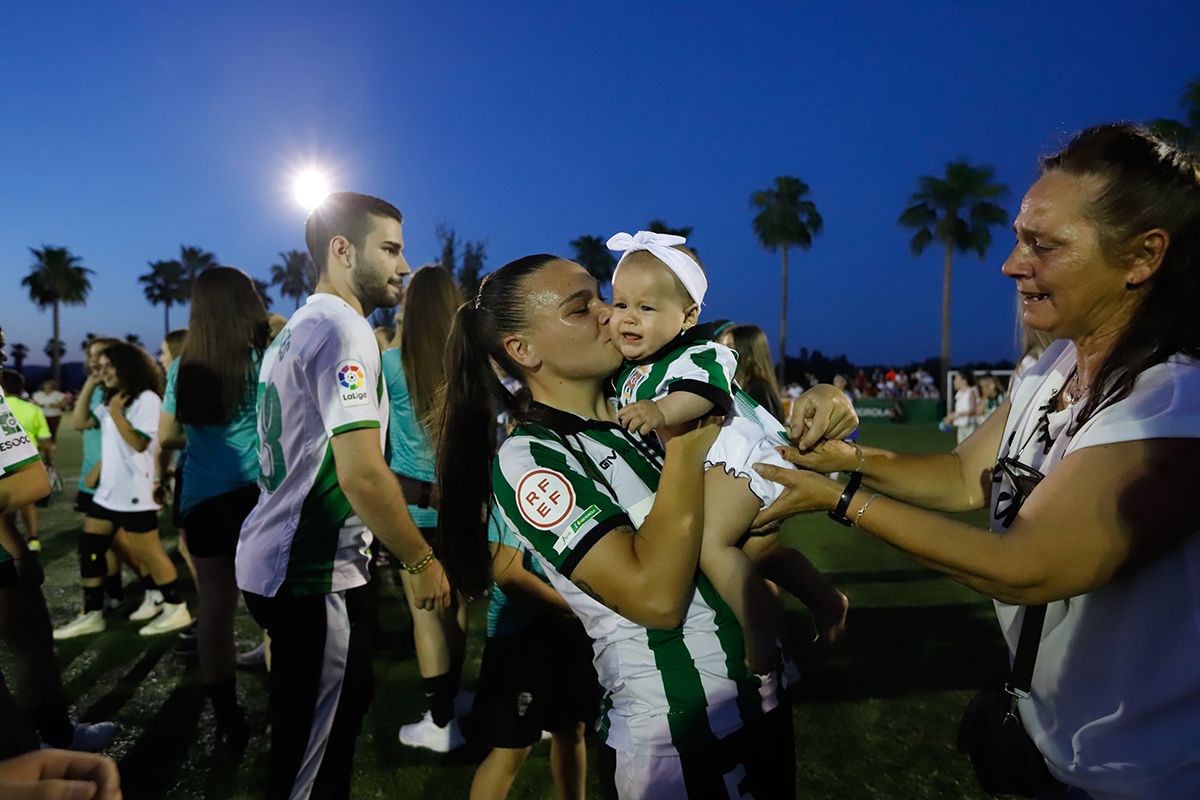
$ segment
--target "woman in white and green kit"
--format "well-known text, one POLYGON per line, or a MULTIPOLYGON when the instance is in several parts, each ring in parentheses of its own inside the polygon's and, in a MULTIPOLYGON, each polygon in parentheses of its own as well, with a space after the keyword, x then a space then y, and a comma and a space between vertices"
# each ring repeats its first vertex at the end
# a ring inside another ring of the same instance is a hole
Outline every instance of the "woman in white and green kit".
MULTIPOLYGON (((664 453, 651 442, 620 428, 602 387, 622 360, 608 332, 609 308, 598 295, 597 282, 580 266, 545 254, 513 261, 485 278, 478 295, 459 310, 447 349, 448 397, 439 450, 441 556, 454 585, 474 596, 488 587, 490 568, 485 521, 492 502, 592 637, 597 676, 605 691, 597 731, 604 744, 599 771, 607 795, 622 798, 712 797, 723 786, 728 797, 792 797, 795 761, 791 708, 781 701, 778 675, 754 676, 744 664, 743 633, 731 611, 697 568, 703 522, 703 463, 718 428, 710 423, 668 442, 664 453), (494 403, 502 403, 518 424, 495 458, 489 445, 494 403), (524 388, 514 397, 498 381, 492 364, 520 380, 524 388)), ((840 395, 818 393, 832 436, 855 422, 840 395)))

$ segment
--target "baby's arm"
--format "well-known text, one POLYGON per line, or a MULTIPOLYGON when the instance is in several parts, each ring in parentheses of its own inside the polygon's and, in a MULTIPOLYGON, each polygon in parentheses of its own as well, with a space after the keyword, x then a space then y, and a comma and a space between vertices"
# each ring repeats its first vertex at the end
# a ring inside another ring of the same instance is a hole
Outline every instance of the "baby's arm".
POLYGON ((672 427, 693 420, 699 419, 709 414, 714 408, 713 402, 699 395, 684 391, 675 391, 660 400, 643 400, 628 405, 618 411, 618 419, 621 425, 630 431, 645 435, 664 427, 672 427))

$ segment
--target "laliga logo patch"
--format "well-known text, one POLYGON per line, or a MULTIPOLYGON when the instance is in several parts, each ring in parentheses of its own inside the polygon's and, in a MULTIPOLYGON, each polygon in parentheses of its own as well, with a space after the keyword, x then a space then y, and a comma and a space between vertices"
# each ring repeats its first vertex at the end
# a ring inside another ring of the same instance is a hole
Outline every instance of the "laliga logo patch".
POLYGON ((555 471, 547 469, 535 469, 528 472, 519 480, 516 493, 520 512, 527 522, 541 530, 550 530, 564 521, 574 507, 575 499, 573 489, 563 475, 555 471))
POLYGON ((339 390, 339 395, 342 405, 346 407, 369 405, 369 395, 365 386, 366 382, 365 371, 361 363, 354 360, 346 360, 337 365, 336 374, 339 390))

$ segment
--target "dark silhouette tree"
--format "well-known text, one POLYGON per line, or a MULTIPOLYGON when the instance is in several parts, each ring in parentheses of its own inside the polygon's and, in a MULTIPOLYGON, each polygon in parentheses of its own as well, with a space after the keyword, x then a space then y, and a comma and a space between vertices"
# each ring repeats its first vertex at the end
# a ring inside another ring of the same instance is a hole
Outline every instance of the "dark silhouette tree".
POLYGON ((1149 126, 1155 134, 1183 149, 1200 152, 1200 77, 1186 84, 1179 103, 1184 110, 1184 120, 1178 120, 1165 118, 1152 121, 1149 126))
POLYGON ((823 230, 823 220, 814 203, 806 198, 811 188, 800 179, 790 176, 777 176, 773 187, 755 192, 750 197, 752 207, 758 210, 751 224, 760 242, 766 249, 781 253, 781 314, 779 344, 778 375, 781 382, 785 381, 786 361, 786 339, 788 308, 788 251, 792 246, 807 250, 812 246, 813 238, 823 230))
POLYGON ((956 251, 961 253, 974 252, 983 260, 992 241, 991 227, 1008 221, 1008 213, 993 201, 1007 193, 1007 187, 994 181, 994 169, 989 165, 973 166, 963 159, 948 162, 944 177, 922 176, 918 181, 919 190, 910 197, 909 205, 899 217, 899 224, 916 230, 910 244, 911 252, 918 257, 935 241, 941 243, 944 249, 943 268, 940 367, 942 380, 949 372, 951 354, 951 285, 953 256, 956 251))
POLYGON ((183 296, 185 300, 190 299, 192 286, 199 274, 209 267, 217 266, 219 262, 215 254, 200 247, 181 245, 178 262, 181 268, 183 285, 183 296))
POLYGON ((278 253, 281 261, 271 266, 270 285, 279 287, 281 297, 294 298, 296 310, 301 300, 313 293, 317 282, 317 270, 309 254, 305 251, 292 250, 278 253))
POLYGON ((597 236, 583 235, 571 241, 570 245, 573 250, 576 262, 582 266, 602 285, 611 283, 613 272, 617 263, 614 255, 607 247, 605 239, 597 236))
POLYGON ((181 263, 175 260, 149 261, 150 271, 138 277, 138 282, 142 284, 144 296, 152 306, 162 305, 164 309, 164 336, 171 330, 170 319, 171 306, 184 302, 190 293, 190 286, 181 263))
POLYGON ((29 349, 24 343, 15 343, 11 349, 11 353, 14 363, 14 368, 19 372, 23 372, 24 362, 28 359, 29 349))
POLYGON ((648 223, 646 230, 657 233, 667 234, 680 236, 689 240, 686 246, 698 255, 698 250, 691 241, 694 226, 673 227, 669 225, 661 218, 655 218, 648 223))
MULTIPOLYGON (((50 307, 53 313, 53 324, 52 341, 61 342, 60 305, 81 305, 85 303, 91 287, 89 276, 94 271, 82 266, 80 257, 71 254, 68 248, 44 246, 40 249, 30 248, 35 260, 28 275, 22 279, 22 284, 27 290, 32 301, 43 309, 50 307)), ((56 382, 61 386, 61 354, 56 347, 50 356, 52 374, 56 382)))
POLYGON ((463 297, 471 299, 476 297, 484 271, 484 263, 486 259, 486 247, 484 241, 466 241, 463 248, 462 261, 458 274, 458 280, 463 297))

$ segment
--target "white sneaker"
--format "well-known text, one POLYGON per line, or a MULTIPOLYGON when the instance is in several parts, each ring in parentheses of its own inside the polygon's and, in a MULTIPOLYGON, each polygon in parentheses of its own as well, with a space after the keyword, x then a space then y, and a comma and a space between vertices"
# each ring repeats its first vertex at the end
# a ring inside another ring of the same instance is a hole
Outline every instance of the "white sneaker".
POLYGON ((246 652, 237 654, 236 659, 237 667, 251 669, 261 667, 265 667, 266 659, 266 644, 261 642, 258 646, 246 652))
POLYGON ((465 739, 460 730, 456 720, 452 719, 445 727, 440 728, 433 723, 431 713, 427 711, 419 722, 402 726, 399 730, 399 740, 402 744, 413 747, 419 747, 442 753, 447 753, 465 744, 465 739))
POLYGON ((67 749, 75 751, 93 753, 98 752, 110 743, 117 731, 117 725, 112 722, 99 722, 95 723, 80 723, 76 724, 72 741, 67 749))
POLYGON ((164 601, 162 593, 156 589, 152 589, 145 592, 143 600, 139 606, 129 617, 129 621, 143 621, 151 619, 160 613, 164 605, 164 601))
POLYGON ((58 640, 70 639, 80 636, 102 632, 106 630, 106 623, 104 619, 102 609, 89 612, 81 612, 75 619, 53 631, 53 639, 58 640))
POLYGON ((163 603, 161 613, 150 622, 139 630, 139 634, 143 636, 151 636, 180 630, 189 626, 192 622, 192 618, 185 603, 175 604, 163 603))

